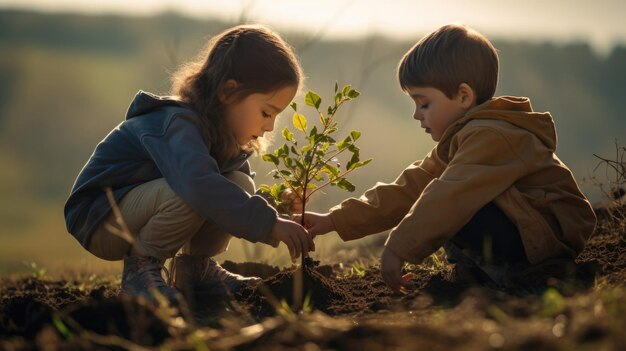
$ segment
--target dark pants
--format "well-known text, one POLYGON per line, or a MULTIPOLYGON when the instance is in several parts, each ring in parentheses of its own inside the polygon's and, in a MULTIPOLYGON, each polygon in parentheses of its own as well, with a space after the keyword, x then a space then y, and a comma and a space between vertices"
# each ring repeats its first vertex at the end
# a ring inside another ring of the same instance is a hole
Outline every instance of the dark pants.
MULTIPOLYGON (((489 203, 478 211, 474 216, 451 240, 449 244, 452 244, 465 252, 470 251, 472 256, 477 255, 486 263, 491 264, 506 263, 513 264, 527 261, 520 235, 514 223, 493 203, 489 203)), ((455 257, 449 257, 453 262, 455 257)))

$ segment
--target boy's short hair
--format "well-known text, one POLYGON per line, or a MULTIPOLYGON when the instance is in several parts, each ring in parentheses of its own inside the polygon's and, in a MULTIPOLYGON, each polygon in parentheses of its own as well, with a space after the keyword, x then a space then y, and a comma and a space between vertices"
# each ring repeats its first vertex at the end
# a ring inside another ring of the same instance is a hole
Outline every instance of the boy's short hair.
POLYGON ((411 87, 433 87, 442 91, 451 100, 456 94, 461 83, 466 83, 474 90, 477 99, 476 103, 481 104, 494 96, 498 79, 499 60, 496 50, 488 39, 481 34, 463 25, 450 24, 442 27, 424 37, 405 54, 400 63, 398 70, 398 75, 401 87, 405 92, 411 87))

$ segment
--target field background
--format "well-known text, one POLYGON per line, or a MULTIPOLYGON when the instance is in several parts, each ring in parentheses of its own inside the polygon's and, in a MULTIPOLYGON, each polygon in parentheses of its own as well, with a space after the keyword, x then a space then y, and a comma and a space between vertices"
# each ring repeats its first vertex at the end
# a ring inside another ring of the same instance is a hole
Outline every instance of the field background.
MULTIPOLYGON (((99 141, 122 120, 131 98, 140 89, 165 95, 169 89, 169 74, 180 64, 193 57, 211 36, 234 24, 217 20, 197 20, 169 12, 150 17, 108 15, 46 14, 28 11, 0 10, 0 273, 34 270, 32 264, 50 270, 62 269, 119 270, 119 263, 108 263, 92 257, 65 231, 63 205, 77 174, 99 141)), ((556 122, 559 139, 558 156, 571 167, 584 192, 595 202, 603 200, 601 191, 591 178, 598 161, 593 155, 614 156, 616 138, 623 145, 626 126, 623 110, 623 97, 626 80, 626 46, 616 46, 610 52, 600 54, 585 42, 560 43, 506 40, 487 34, 500 52, 501 68, 498 94, 529 96, 536 111, 551 111, 556 122)), ((278 30, 294 46, 307 76, 305 88, 317 91, 324 98, 328 98, 335 81, 352 85, 363 93, 342 115, 343 132, 358 128, 363 133, 360 143, 363 157, 374 157, 374 163, 353 175, 357 196, 379 181, 389 182, 409 164, 425 155, 435 145, 413 119, 411 101, 403 95, 396 81, 395 70, 400 57, 414 42, 375 35, 359 40, 317 40, 312 33, 278 30)), ((284 246, 275 252, 234 239, 229 251, 218 259, 252 260, 281 265, 289 264, 284 246)), ((344 252, 348 257, 355 244, 341 242, 335 234, 318 239, 317 259, 338 259, 337 252, 344 252)), ((327 194, 313 199, 311 210, 323 211, 347 197, 348 193, 329 190, 327 194)), ((256 158, 251 164, 258 174, 257 184, 269 183, 268 166, 256 158)), ((291 119, 286 112, 275 128, 280 131, 291 119)))

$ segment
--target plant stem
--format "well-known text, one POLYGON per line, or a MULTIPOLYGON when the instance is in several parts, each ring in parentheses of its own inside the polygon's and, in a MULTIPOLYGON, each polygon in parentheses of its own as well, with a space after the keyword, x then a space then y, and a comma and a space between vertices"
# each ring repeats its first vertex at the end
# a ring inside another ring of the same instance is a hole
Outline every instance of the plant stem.
POLYGON ((353 168, 349 170, 348 170, 343 173, 339 174, 338 176, 331 180, 330 180, 314 189, 310 192, 307 198, 311 196, 312 194, 326 186, 333 182, 335 180, 342 177, 355 170, 357 168, 353 168))

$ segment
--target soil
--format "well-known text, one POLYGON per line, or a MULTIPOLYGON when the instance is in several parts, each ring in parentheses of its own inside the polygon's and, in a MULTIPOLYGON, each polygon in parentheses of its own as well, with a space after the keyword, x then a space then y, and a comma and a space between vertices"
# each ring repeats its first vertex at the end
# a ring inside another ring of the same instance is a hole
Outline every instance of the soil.
POLYGON ((119 281, 86 279, 52 279, 29 277, 4 277, 0 282, 0 349, 15 350, 42 349, 124 349, 141 346, 180 349, 201 349, 198 343, 206 343, 210 349, 270 350, 305 349, 342 349, 395 350, 419 348, 437 350, 507 349, 512 350, 626 349, 626 337, 623 332, 626 327, 626 230, 624 222, 601 221, 596 232, 576 261, 575 273, 561 279, 549 279, 534 286, 519 286, 498 290, 454 280, 454 267, 448 264, 409 266, 405 273, 413 273, 414 288, 408 294, 395 294, 383 283, 378 265, 324 265, 309 259, 303 267, 303 286, 308 295, 306 307, 314 312, 295 314, 291 309, 295 268, 281 269, 263 264, 223 262, 223 266, 232 272, 264 278, 262 286, 245 288, 230 296, 198 296, 200 304, 185 324, 175 311, 161 306, 155 307, 146 301, 119 297, 119 281))

